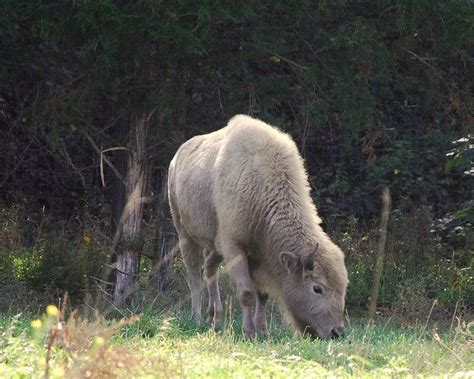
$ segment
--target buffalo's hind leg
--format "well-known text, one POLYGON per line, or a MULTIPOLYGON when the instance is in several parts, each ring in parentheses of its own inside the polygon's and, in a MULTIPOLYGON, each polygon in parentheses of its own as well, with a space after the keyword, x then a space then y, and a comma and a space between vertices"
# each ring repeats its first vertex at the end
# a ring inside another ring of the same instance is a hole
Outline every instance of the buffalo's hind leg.
POLYGON ((191 292, 192 314, 193 317, 199 324, 201 320, 201 287, 200 254, 201 249, 198 244, 189 237, 185 231, 181 230, 179 232, 179 246, 186 266, 187 274, 187 282, 191 292))
POLYGON ((268 333, 266 317, 266 303, 268 299, 268 295, 259 291, 258 290, 257 297, 257 301, 255 310, 254 321, 255 326, 258 334, 262 337, 267 338, 269 334, 268 333))
POLYGON ((204 275, 206 280, 209 298, 207 313, 208 313, 208 322, 213 323, 216 328, 219 328, 222 320, 223 309, 220 296, 219 281, 219 266, 223 259, 217 252, 213 251, 204 250, 205 263, 204 264, 204 275))

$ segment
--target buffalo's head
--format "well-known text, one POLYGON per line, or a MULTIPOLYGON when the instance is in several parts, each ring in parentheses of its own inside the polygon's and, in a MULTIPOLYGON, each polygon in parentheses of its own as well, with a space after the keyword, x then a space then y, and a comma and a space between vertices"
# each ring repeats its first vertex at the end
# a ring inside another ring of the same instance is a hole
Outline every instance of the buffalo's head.
POLYGON ((282 298, 293 326, 304 335, 309 335, 314 338, 336 338, 342 335, 344 330, 343 317, 346 290, 348 282, 347 271, 344 262, 344 254, 333 242, 327 241, 323 247, 317 245, 311 249, 309 254, 294 252, 281 252, 280 257, 280 262, 286 270, 281 282, 282 290, 282 298))

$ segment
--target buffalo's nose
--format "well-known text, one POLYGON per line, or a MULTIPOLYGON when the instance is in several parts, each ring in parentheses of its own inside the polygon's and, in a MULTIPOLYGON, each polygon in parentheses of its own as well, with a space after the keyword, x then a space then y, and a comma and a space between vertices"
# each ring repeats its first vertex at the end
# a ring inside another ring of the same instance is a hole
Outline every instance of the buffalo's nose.
POLYGON ((336 338, 342 337, 344 334, 344 326, 342 325, 337 327, 336 327, 332 329, 331 334, 331 338, 335 339, 336 338))

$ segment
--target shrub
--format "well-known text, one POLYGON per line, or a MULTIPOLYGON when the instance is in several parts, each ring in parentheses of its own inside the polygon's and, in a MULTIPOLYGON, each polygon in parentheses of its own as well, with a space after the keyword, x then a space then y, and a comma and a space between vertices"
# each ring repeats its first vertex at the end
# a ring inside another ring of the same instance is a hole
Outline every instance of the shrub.
POLYGON ((66 291, 70 293, 73 299, 81 298, 91 289, 95 278, 101 278, 103 274, 104 263, 108 261, 108 251, 90 225, 77 226, 73 223, 53 222, 47 214, 42 214, 40 223, 32 223, 22 207, 12 207, 3 210, 0 219, 0 227, 2 231, 0 235, 0 275, 9 279, 10 288, 15 286, 24 287, 29 290, 40 291, 59 294, 66 291))

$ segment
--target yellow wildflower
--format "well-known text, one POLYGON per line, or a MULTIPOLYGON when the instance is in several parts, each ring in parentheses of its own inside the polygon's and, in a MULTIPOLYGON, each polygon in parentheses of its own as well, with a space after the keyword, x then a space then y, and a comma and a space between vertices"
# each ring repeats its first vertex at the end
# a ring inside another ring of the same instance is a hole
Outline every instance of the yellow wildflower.
POLYGON ((84 234, 83 240, 86 245, 90 244, 90 243, 92 239, 92 237, 91 236, 86 234, 85 236, 84 234))
POLYGON ((54 305, 51 304, 47 306, 46 310, 46 314, 50 317, 57 317, 59 315, 59 311, 57 307, 54 305))
POLYGON ((60 367, 54 367, 51 372, 51 377, 54 378, 63 378, 65 376, 65 372, 64 368, 60 367))
POLYGON ((37 330, 41 328, 42 324, 42 321, 38 319, 34 319, 36 320, 31 321, 31 326, 32 328, 37 330))
POLYGON ((95 345, 98 346, 103 346, 105 343, 105 339, 103 337, 99 336, 98 335, 95 339, 95 345))

